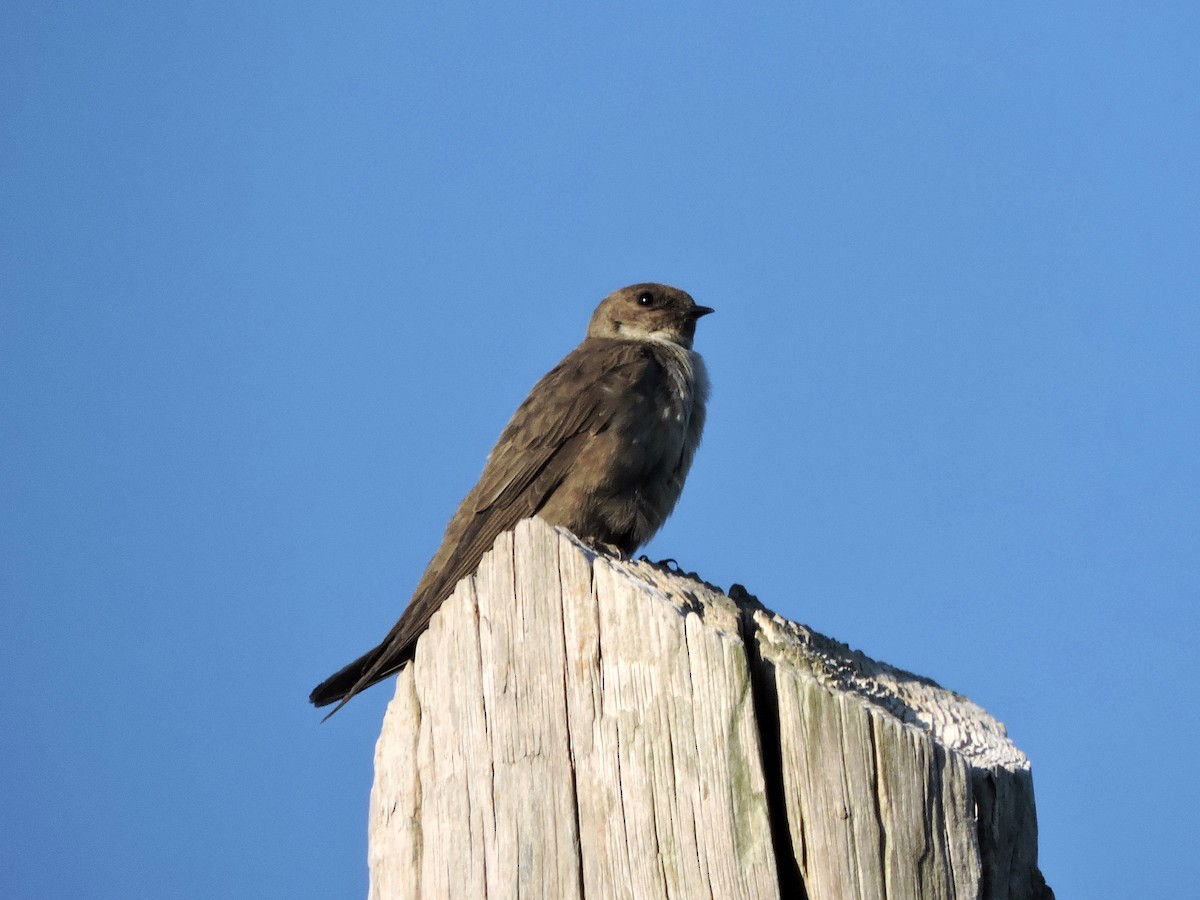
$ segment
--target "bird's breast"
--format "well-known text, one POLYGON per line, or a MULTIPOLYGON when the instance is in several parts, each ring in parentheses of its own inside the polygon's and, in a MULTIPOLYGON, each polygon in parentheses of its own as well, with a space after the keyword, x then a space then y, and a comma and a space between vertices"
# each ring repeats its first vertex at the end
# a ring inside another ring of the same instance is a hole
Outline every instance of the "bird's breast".
POLYGON ((678 482, 663 486, 677 495, 699 440, 704 421, 708 382, 702 359, 695 353, 673 344, 663 344, 652 347, 655 361, 654 373, 636 398, 632 398, 624 436, 626 443, 625 451, 630 468, 650 477, 675 476, 678 482))

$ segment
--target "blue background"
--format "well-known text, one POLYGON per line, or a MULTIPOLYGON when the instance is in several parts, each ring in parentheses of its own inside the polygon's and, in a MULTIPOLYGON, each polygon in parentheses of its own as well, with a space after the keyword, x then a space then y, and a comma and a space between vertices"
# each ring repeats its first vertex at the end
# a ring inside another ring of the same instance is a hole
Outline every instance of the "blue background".
POLYGON ((714 385, 707 435, 676 515, 648 549, 725 586, 742 581, 773 609, 970 696, 1002 720, 1035 765, 1043 871, 1060 898, 1193 897, 1200 870, 1195 849, 1200 460, 1200 8, 1193 3, 935 4, 535 4, 238 2, 65 4, 11 0, 0 40, 0 378, 0 585, 4 625, 0 895, 16 898, 363 897, 372 750, 390 685, 368 692, 324 726, 305 698, 314 683, 377 641, 394 621, 496 436, 531 384, 579 340, 594 304, 613 288, 642 279, 674 282, 719 311, 699 326, 714 385))

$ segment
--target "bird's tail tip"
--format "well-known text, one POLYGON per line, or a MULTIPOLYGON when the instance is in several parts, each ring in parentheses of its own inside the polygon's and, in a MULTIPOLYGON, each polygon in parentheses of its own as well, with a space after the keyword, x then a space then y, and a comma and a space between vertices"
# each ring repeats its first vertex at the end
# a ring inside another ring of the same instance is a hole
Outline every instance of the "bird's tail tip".
POLYGON ((365 656, 345 667, 316 686, 311 692, 308 699, 311 704, 319 708, 335 703, 339 703, 338 709, 356 692, 363 675, 365 656))
POLYGON ((363 690, 381 681, 401 668, 412 658, 412 653, 405 648, 395 655, 384 655, 388 647, 386 642, 346 666, 313 689, 309 696, 309 701, 318 708, 337 703, 336 707, 324 717, 323 722, 343 707, 350 699, 363 690))

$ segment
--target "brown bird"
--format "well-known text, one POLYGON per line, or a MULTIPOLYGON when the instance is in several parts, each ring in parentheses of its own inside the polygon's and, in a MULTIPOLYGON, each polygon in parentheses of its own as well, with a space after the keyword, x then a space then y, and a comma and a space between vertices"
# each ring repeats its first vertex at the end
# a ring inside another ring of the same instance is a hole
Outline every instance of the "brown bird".
POLYGON ((691 349, 698 319, 714 310, 696 304, 686 292, 663 284, 644 283, 623 288, 606 297, 594 311, 584 341, 536 384, 509 422, 487 460, 479 481, 460 504, 400 620, 377 646, 314 688, 309 699, 317 707, 340 701, 330 716, 359 692, 393 674, 413 658, 416 643, 434 613, 462 578, 473 573, 498 536, 533 514, 554 525, 563 526, 592 546, 613 548, 627 557, 651 538, 674 509, 701 438, 709 386, 702 358, 691 349))

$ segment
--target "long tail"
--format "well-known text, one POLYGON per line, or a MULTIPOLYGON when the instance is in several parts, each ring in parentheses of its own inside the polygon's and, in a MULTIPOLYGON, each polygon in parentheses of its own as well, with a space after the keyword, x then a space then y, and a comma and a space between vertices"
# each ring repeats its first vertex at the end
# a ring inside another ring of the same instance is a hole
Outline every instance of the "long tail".
POLYGON ((480 515, 474 506, 474 492, 463 501, 447 529, 441 546, 426 570, 403 614, 380 644, 343 668, 315 688, 310 695, 310 702, 319 707, 334 703, 338 704, 324 719, 331 717, 356 694, 395 673, 414 658, 416 645, 432 616, 460 580, 473 572, 485 550, 489 549, 502 531, 512 528, 521 515, 518 507, 505 507, 502 515, 480 515))

